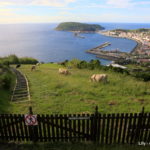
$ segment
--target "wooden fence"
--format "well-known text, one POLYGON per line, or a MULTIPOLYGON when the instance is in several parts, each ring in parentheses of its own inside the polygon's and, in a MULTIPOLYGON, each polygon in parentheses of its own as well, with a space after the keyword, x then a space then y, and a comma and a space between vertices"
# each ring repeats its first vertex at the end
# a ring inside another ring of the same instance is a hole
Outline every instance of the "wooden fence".
MULTIPOLYGON (((94 114, 85 114, 55 115, 37 115, 37 119, 38 125, 30 126, 26 125, 25 118, 23 114, 0 114, 0 141, 39 141, 43 142, 50 141, 92 141, 97 142, 101 144, 108 144, 123 143, 136 144, 139 142, 150 142, 150 113, 144 113, 144 108, 141 113, 129 114, 102 114, 98 113, 98 107, 94 114)), ((30 109, 30 114, 33 114, 31 108, 30 109)))

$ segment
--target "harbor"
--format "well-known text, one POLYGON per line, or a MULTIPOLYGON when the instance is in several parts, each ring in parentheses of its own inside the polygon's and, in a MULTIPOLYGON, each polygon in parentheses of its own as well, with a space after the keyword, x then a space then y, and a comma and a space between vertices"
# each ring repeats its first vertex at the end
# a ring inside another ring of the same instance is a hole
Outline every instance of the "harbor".
POLYGON ((123 52, 117 49, 113 50, 104 50, 104 48, 112 44, 108 42, 106 42, 104 43, 99 46, 86 51, 88 53, 95 54, 97 58, 101 58, 109 60, 116 61, 121 60, 125 62, 129 60, 133 62, 142 63, 149 63, 150 61, 150 36, 149 32, 146 32, 141 29, 140 31, 140 29, 135 32, 133 29, 133 31, 128 30, 124 30, 118 29, 119 30, 111 31, 104 31, 98 32, 101 34, 105 36, 108 36, 116 38, 121 38, 133 40, 137 43, 135 47, 129 52, 123 52))
POLYGON ((130 54, 125 52, 121 52, 119 49, 111 50, 104 50, 104 48, 110 46, 111 44, 110 42, 106 42, 96 47, 86 51, 88 53, 95 54, 97 58, 101 58, 114 61, 120 60, 124 60, 128 58, 130 55, 130 54))
MULTIPOLYGON (((136 45, 129 54, 129 57, 124 58, 127 60, 127 59, 138 63, 149 63, 150 61, 150 29, 146 29, 130 30, 117 29, 112 31, 107 31, 99 32, 100 34, 111 37, 117 38, 121 38, 133 40, 137 43, 136 45)), ((109 51, 108 54, 106 56, 109 60, 109 51)), ((101 54, 97 57, 99 57, 102 58, 103 56, 102 57, 100 56, 101 54)), ((91 52, 93 51, 88 51, 91 52)))

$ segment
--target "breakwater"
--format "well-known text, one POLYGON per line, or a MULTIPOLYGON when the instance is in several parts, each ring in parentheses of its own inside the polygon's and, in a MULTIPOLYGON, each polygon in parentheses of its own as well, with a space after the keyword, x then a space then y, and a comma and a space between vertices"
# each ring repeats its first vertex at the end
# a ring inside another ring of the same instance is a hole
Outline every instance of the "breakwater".
POLYGON ((88 53, 95 54, 96 56, 96 57, 105 59, 109 60, 113 60, 113 61, 126 59, 129 55, 129 53, 124 52, 120 52, 120 51, 116 49, 117 50, 106 51, 102 49, 112 44, 110 42, 106 42, 102 44, 101 45, 86 51, 88 53))
POLYGON ((112 44, 110 42, 106 42, 94 48, 87 50, 88 53, 88 51, 91 52, 89 51, 99 50, 108 46, 112 44))

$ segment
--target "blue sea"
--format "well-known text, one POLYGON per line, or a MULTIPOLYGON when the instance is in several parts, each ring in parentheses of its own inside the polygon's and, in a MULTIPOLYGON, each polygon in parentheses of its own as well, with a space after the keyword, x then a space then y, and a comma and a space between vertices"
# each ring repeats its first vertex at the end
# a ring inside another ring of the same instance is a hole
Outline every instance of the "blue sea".
MULTIPOLYGON (((129 52, 136 46, 136 42, 131 40, 125 39, 108 37, 95 33, 85 34, 81 34, 86 38, 75 37, 72 32, 58 31, 54 30, 57 24, 47 23, 42 24, 0 24, 0 56, 6 56, 11 54, 15 54, 18 56, 27 56, 36 58, 40 61, 47 62, 58 62, 63 61, 67 59, 69 60, 75 58, 88 61, 92 59, 97 59, 95 55, 89 54, 84 51, 95 47, 105 42, 110 42, 112 45, 106 48, 108 50, 112 50, 117 48, 122 51, 129 52)), ((127 29, 150 28, 150 24, 146 24, 116 23, 96 23, 105 27, 106 30, 117 29, 115 28, 127 29)), ((102 64, 107 64, 111 62, 107 60, 101 59, 102 64)))

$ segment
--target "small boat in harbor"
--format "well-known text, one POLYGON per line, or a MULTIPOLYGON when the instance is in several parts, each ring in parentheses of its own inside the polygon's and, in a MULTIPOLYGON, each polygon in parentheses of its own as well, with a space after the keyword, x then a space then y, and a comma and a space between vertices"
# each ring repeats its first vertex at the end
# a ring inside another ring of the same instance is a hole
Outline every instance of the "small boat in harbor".
POLYGON ((78 32, 74 32, 74 36, 76 37, 83 38, 84 40, 85 37, 84 36, 80 36, 80 33, 78 32))

